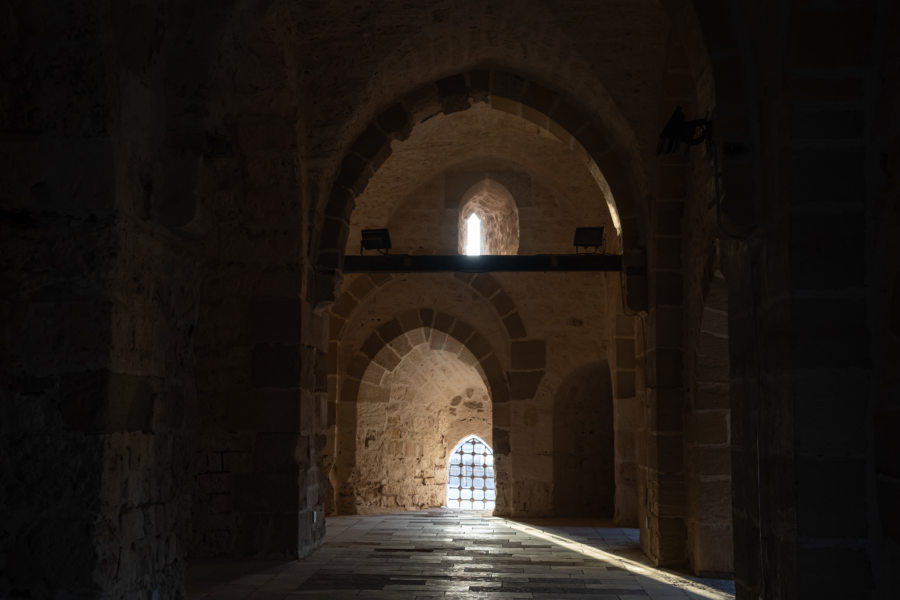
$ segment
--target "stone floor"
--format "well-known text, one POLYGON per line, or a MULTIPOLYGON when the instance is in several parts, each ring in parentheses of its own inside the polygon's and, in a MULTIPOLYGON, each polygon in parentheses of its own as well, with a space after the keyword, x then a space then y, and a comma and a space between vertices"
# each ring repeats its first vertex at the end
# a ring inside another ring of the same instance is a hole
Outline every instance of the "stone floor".
POLYGON ((190 599, 249 599, 260 600, 368 598, 376 599, 461 598, 595 599, 612 600, 668 600, 691 598, 714 600, 735 598, 732 581, 699 579, 650 567, 638 547, 637 530, 605 527, 599 522, 551 520, 535 521, 514 521, 476 513, 451 511, 447 509, 373 516, 329 517, 325 546, 301 561, 215 561, 189 565, 187 592, 190 599))

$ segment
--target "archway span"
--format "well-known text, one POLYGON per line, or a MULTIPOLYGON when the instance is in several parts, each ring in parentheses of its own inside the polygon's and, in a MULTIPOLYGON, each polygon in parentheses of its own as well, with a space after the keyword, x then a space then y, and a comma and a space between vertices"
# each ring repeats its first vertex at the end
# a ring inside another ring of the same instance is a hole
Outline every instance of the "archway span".
MULTIPOLYGON (((490 435, 497 460, 497 478, 499 483, 507 479, 505 458, 509 451, 509 402, 511 395, 506 371, 495 353, 491 343, 466 322, 452 315, 430 309, 407 310, 372 332, 360 346, 354 357, 336 379, 334 387, 336 397, 335 424, 335 452, 332 471, 329 476, 335 493, 334 505, 338 512, 352 512, 356 511, 352 478, 357 458, 356 441, 359 435, 357 416, 357 406, 361 398, 373 398, 384 393, 384 384, 403 360, 418 348, 426 348, 448 354, 476 371, 489 394, 491 421, 490 435)), ((499 497, 497 501, 497 510, 501 513, 510 502, 506 497, 499 497)))
MULTIPOLYGON (((374 512, 436 508, 444 504, 447 479, 446 461, 455 441, 462 435, 474 431, 487 439, 492 439, 492 402, 483 370, 470 351, 451 338, 438 336, 432 328, 420 328, 407 332, 403 337, 411 346, 402 348, 399 360, 394 349, 402 345, 396 340, 379 352, 363 374, 356 396, 356 432, 346 444, 354 443, 355 454, 349 478, 340 488, 344 512, 374 512)), ((345 403, 348 412, 352 412, 354 403, 345 403)))
MULTIPOLYGON (((356 140, 345 155, 333 184, 326 208, 324 225, 317 246, 316 264, 319 277, 325 281, 340 270, 349 227, 349 218, 357 197, 366 187, 372 176, 391 153, 390 141, 406 139, 415 124, 437 112, 451 113, 468 108, 475 102, 488 102, 491 107, 526 119, 552 133, 580 155, 607 202, 614 227, 621 236, 624 251, 629 257, 629 263, 642 262, 643 212, 638 202, 639 188, 632 161, 611 136, 605 124, 558 91, 510 71, 483 68, 449 76, 410 92, 383 110, 356 140), (439 108, 435 112, 421 111, 422 103, 439 108)), ((629 304, 637 308, 643 307, 647 299, 643 298, 644 285, 627 286, 636 292, 628 296, 629 304)), ((333 286, 321 281, 317 288, 317 302, 332 302, 333 286)), ((626 284, 632 279, 646 276, 636 271, 627 273, 626 284)))
POLYGON ((493 109, 486 103, 475 103, 467 110, 437 115, 417 125, 404 141, 392 143, 392 154, 379 168, 355 202, 345 252, 348 257, 358 252, 362 229, 388 226, 394 246, 392 253, 415 254, 455 254, 459 251, 457 219, 459 208, 470 189, 487 180, 504 186, 515 200, 519 214, 519 254, 569 253, 572 247, 572 233, 576 227, 591 224, 605 227, 607 252, 620 253, 621 246, 604 198, 579 155, 550 132, 519 116, 493 109))
POLYGON ((428 343, 431 348, 457 354, 462 361, 476 368, 489 390, 494 403, 506 403, 510 396, 504 368, 494 352, 491 343, 466 322, 451 315, 429 309, 407 310, 393 320, 383 325, 369 335, 359 349, 345 371, 349 383, 341 389, 340 402, 354 402, 360 385, 368 376, 370 381, 380 380, 385 373, 371 370, 372 363, 385 372, 390 371, 418 345, 428 343))
MULTIPOLYGON (((503 288, 498 280, 489 273, 476 274, 455 273, 455 279, 488 304, 506 333, 505 339, 510 341, 528 338, 527 330, 515 302, 503 288)), ((358 307, 366 302, 372 293, 394 281, 394 276, 387 274, 362 274, 354 278, 331 307, 328 338, 330 343, 337 343, 341 338, 347 324, 358 307)))

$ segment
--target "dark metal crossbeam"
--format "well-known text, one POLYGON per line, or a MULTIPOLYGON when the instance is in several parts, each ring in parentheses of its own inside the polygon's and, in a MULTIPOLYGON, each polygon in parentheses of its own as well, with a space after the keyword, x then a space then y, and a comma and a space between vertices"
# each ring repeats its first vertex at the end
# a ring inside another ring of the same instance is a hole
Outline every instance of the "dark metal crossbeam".
POLYGON ((621 255, 585 254, 546 255, 490 255, 478 256, 452 255, 396 255, 344 256, 344 272, 349 273, 382 272, 467 272, 471 273, 494 272, 562 272, 585 271, 622 271, 622 259, 621 255))

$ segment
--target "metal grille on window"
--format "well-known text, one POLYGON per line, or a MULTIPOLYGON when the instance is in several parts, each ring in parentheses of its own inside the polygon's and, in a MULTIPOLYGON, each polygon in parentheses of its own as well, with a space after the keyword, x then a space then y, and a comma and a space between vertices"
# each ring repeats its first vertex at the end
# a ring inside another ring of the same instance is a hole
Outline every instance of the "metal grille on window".
POLYGON ((456 446, 450 456, 448 471, 447 507, 468 510, 494 510, 496 497, 493 454, 491 448, 482 440, 476 436, 468 436, 456 446))

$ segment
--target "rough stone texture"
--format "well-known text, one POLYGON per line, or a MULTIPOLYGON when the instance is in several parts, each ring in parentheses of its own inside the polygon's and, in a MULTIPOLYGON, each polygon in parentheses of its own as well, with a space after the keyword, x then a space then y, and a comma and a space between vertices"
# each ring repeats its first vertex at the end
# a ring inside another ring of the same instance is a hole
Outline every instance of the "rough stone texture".
POLYGON ((518 207, 514 198, 506 187, 486 176, 483 181, 475 184, 463 194, 461 205, 459 209, 459 238, 458 253, 468 255, 468 223, 473 214, 478 219, 481 233, 479 241, 480 253, 487 255, 513 255, 518 254, 520 232, 519 227, 518 207))
POLYGON ((612 387, 608 365, 594 364, 578 368, 565 379, 558 389, 553 411, 554 511, 557 516, 590 516, 611 518, 614 513, 615 490, 612 387))
MULTIPOLYGON (((455 352, 433 349, 427 340, 409 351, 392 371, 382 371, 379 383, 362 385, 357 400, 357 435, 356 462, 351 477, 357 513, 366 513, 441 507, 446 503, 447 468, 450 452, 463 437, 474 433, 491 444, 492 424, 491 398, 482 376, 471 363, 464 362, 455 352)), ((373 363, 368 369, 379 369, 373 363)))
MULTIPOLYGON (((2 169, 2 354, 0 597, 181 597, 187 555, 303 555, 321 542, 336 452, 356 452, 356 407, 349 406, 364 382, 346 376, 363 345, 379 328, 413 310, 435 352, 467 347, 488 382, 501 511, 533 515, 552 510, 552 402, 563 376, 583 362, 608 361, 613 382, 616 516, 640 525, 642 547, 654 563, 703 565, 704 515, 727 522, 724 484, 701 475, 727 472, 722 443, 730 443, 734 566, 738 598, 897 597, 897 329, 897 8, 892 2, 728 3, 652 0, 382 3, 234 2, 12 2, 2 8, 0 117, 2 169), (604 224, 610 250, 624 252, 624 276, 509 275, 407 278, 341 277, 341 259, 359 225, 389 225, 406 251, 453 252, 458 243, 458 205, 448 207, 448 185, 488 173, 517 199, 520 252, 568 252, 575 224, 604 224), (717 268, 728 286, 729 403, 703 376, 705 288, 717 268), (657 134, 676 103, 692 117, 713 115, 718 165, 701 145, 685 156, 655 158, 657 134), (546 365, 512 364, 512 341, 545 341, 546 365), (384 219, 366 209, 369 191, 379 191, 384 219)), ((383 339, 379 369, 399 365, 402 342, 383 339)))
MULTIPOLYGON (((396 332, 362 343, 370 326, 389 327, 393 313, 402 323, 404 311, 424 306, 453 315, 465 314, 480 340, 517 340, 494 350, 501 359, 499 376, 509 381, 510 406, 494 397, 494 428, 500 427, 515 457, 506 491, 511 495, 511 505, 498 504, 498 511, 535 515, 553 514, 553 408, 557 387, 575 363, 601 359, 617 349, 609 337, 606 307, 619 305, 610 279, 587 275, 538 275, 498 274, 494 276, 409 275, 396 277, 374 292, 369 276, 351 276, 345 280, 345 292, 332 309, 336 348, 345 348, 343 357, 334 364, 347 365, 353 378, 355 347, 371 357, 383 368, 395 368, 396 357, 375 358, 381 347, 396 332), (510 317, 519 323, 510 329, 510 317), (554 341, 550 348, 544 338, 554 341)), ((530 181, 552 181, 559 193, 534 183, 518 208, 523 231, 530 231, 541 244, 532 250, 569 252, 578 214, 594 223, 604 223, 612 236, 611 247, 618 243, 600 192, 576 160, 564 172, 558 157, 567 155, 566 149, 538 129, 524 128, 518 121, 476 106, 465 112, 431 119, 405 141, 393 144, 393 152, 356 202, 346 249, 351 253, 357 245, 358 229, 389 223, 395 252, 456 253, 459 217, 464 210, 465 190, 456 205, 442 201, 442 187, 467 171, 456 166, 450 175, 436 176, 423 172, 436 159, 471 152, 465 136, 479 136, 482 151, 493 146, 516 154, 529 165, 530 181), (436 182, 433 195, 415 191, 403 202, 397 202, 398 193, 415 188, 423 176, 436 182), (487 126, 503 127, 503 135, 487 135, 487 126), (579 188, 563 180, 584 181, 579 188)), ((616 515, 625 522, 635 514, 634 477, 628 465, 633 461, 633 413, 620 409, 617 420, 622 452, 615 456, 612 446, 604 449, 604 460, 621 463, 615 477, 622 483, 616 515)), ((367 393, 364 385, 349 384, 335 371, 334 402, 346 402, 367 393)), ((623 347, 622 364, 634 366, 634 346, 623 347)), ((478 162, 466 158, 470 169, 496 164, 489 159, 478 162)), ((335 466, 348 470, 337 479, 346 482, 350 471, 346 457, 335 466)), ((356 502, 337 503, 336 510, 355 511, 356 502)), ((339 421, 332 443, 340 448, 341 428, 339 421)), ((478 354, 478 343, 473 336, 467 344, 478 354)), ((356 493, 348 487, 342 494, 349 499, 356 493)), ((456 332, 459 340, 470 335, 468 331, 456 332)), ((513 188, 523 195, 526 188, 520 185, 513 188)), ((612 515, 611 499, 605 509, 612 515)), ((623 399, 635 393, 626 389, 623 399)))
POLYGON ((496 195, 511 194, 515 204, 517 223, 509 227, 517 244, 497 253, 571 253, 575 227, 587 224, 604 226, 607 252, 617 251, 619 244, 604 196, 585 168, 581 157, 549 133, 521 118, 498 111, 480 103, 463 112, 436 116, 416 127, 408 139, 392 146, 393 152, 357 200, 357 207, 352 214, 346 252, 359 252, 359 229, 389 226, 394 253, 427 254, 458 254, 462 250, 463 218, 468 216, 467 204, 480 189, 479 184, 487 176, 496 195), (530 181, 527 188, 521 180, 509 174, 527 172, 530 181))
POLYGON ((696 347, 696 361, 689 369, 696 369, 688 411, 685 415, 685 429, 686 513, 689 561, 695 573, 706 575, 730 573, 733 569, 731 502, 731 434, 730 367, 728 357, 728 309, 726 284, 720 272, 714 272, 708 285, 696 347))

